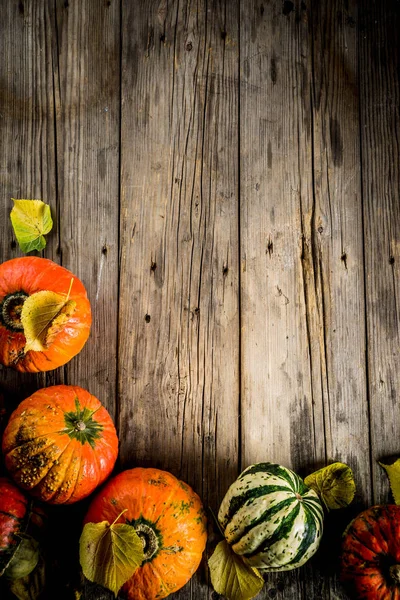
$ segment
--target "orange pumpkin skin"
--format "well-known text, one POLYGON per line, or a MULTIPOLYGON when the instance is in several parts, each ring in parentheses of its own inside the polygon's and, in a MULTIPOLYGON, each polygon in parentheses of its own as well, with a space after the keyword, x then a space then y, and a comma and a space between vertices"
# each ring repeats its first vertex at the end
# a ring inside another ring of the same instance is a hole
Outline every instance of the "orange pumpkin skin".
POLYGON ((342 549, 341 568, 342 580, 358 600, 400 600, 400 506, 392 505, 378 505, 367 509, 360 514, 353 520, 345 531, 342 549))
POLYGON ((92 502, 84 522, 100 522, 106 520, 112 523, 125 508, 126 510, 118 522, 131 524, 143 541, 146 559, 122 588, 119 595, 130 600, 150 600, 161 599, 178 590, 189 580, 199 566, 206 542, 206 521, 202 504, 196 493, 186 484, 180 481, 168 472, 152 468, 135 468, 121 473, 108 482, 92 502))
POLYGON ((3 436, 2 448, 6 467, 14 480, 18 485, 43 501, 53 504, 70 504, 86 497, 109 476, 114 466, 118 452, 118 440, 114 425, 109 414, 97 398, 82 388, 74 386, 59 385, 41 389, 22 402, 12 414, 3 436))
POLYGON ((66 363, 73 357, 80 352, 89 336, 91 323, 91 313, 90 304, 84 287, 80 280, 69 271, 50 260, 38 257, 23 257, 10 260, 0 265, 0 363, 22 372, 36 372, 52 370, 66 363), (75 302, 75 308, 65 324, 60 329, 45 351, 37 351, 29 350, 25 355, 24 350, 26 342, 19 316, 24 298, 37 292, 45 290, 67 295, 71 282, 73 278, 69 299, 75 302), (21 298, 16 311, 11 309, 10 299, 16 301, 21 298))
POLYGON ((28 501, 24 494, 10 481, 4 477, 0 477, 0 574, 8 561, 9 556, 15 549, 18 542, 18 535, 24 531, 23 524, 27 514, 28 508, 28 501))

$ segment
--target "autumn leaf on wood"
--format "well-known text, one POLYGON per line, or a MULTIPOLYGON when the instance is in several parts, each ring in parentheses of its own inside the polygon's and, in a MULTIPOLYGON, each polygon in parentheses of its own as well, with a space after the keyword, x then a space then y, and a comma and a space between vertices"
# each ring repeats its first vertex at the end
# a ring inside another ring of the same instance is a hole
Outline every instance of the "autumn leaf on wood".
POLYGON ((400 505, 400 459, 397 459, 395 462, 389 465, 386 465, 379 461, 379 463, 385 470, 388 476, 391 489, 394 500, 396 505, 400 505))
POLYGON ((13 199, 14 206, 10 214, 11 221, 16 238, 22 251, 26 253, 35 250, 42 250, 46 245, 45 235, 51 231, 53 224, 51 215, 50 206, 39 200, 13 199))
POLYGON ((216 592, 223 595, 228 600, 250 600, 256 596, 261 590, 264 584, 264 581, 258 570, 246 564, 240 556, 234 553, 234 552, 225 540, 219 543, 208 562, 210 570, 211 582, 216 592))
POLYGON ((315 491, 324 503, 328 510, 342 508, 348 506, 352 501, 354 497, 356 488, 352 471, 349 466, 343 463, 336 462, 313 473, 304 479, 304 483, 315 491))

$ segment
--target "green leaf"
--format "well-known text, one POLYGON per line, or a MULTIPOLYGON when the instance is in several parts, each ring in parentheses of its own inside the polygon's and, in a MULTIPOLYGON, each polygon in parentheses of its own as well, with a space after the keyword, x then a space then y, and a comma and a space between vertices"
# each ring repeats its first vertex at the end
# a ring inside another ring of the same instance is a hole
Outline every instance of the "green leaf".
MULTIPOLYGON (((24 350, 25 354, 29 350, 38 351, 42 351, 48 348, 58 334, 74 312, 76 305, 75 301, 69 300, 69 294, 63 295, 51 291, 43 290, 33 294, 26 299, 23 305, 21 313, 21 322, 23 326, 26 343, 24 350)), ((72 278, 70 290, 72 286, 73 280, 72 278)))
POLYGON ((13 555, 4 572, 5 576, 10 579, 17 579, 25 577, 33 571, 37 565, 39 560, 39 546, 38 542, 28 535, 24 534, 19 536, 19 541, 18 546, 13 555))
POLYGON ((354 497, 356 489, 352 471, 349 466, 343 463, 336 462, 313 473, 304 479, 304 483, 316 492, 325 505, 328 511, 332 509, 338 509, 348 506, 352 501, 354 497))
POLYGON ((393 495, 394 500, 396 505, 400 505, 400 458, 390 465, 386 465, 381 462, 378 463, 385 469, 388 476, 391 490, 393 495))
POLYGON ((11 592, 20 600, 37 600, 41 595, 45 586, 45 564, 43 559, 41 556, 39 562, 33 571, 28 575, 18 579, 8 581, 8 586, 11 592))
POLYGON ((261 590, 264 584, 264 581, 258 570, 247 565, 239 555, 235 554, 227 542, 224 540, 218 544, 214 552, 208 562, 210 570, 211 582, 216 592, 221 594, 229 600, 249 600, 255 597, 261 590))
POLYGON ((83 573, 88 580, 106 587, 116 595, 123 584, 129 579, 144 560, 144 554, 142 541, 131 525, 114 523, 111 525, 106 521, 98 523, 87 523, 84 527, 80 540, 80 563, 82 567, 83 573))
POLYGON ((14 207, 11 211, 10 216, 16 238, 22 251, 26 253, 35 250, 42 250, 46 245, 45 235, 51 231, 53 224, 51 215, 50 206, 40 200, 12 199, 14 203, 14 207))

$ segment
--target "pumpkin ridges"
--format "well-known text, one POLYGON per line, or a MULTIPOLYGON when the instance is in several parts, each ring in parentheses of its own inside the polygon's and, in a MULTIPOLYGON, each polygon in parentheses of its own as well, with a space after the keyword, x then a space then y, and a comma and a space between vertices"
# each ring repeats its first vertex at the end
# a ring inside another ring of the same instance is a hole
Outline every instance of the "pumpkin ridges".
POLYGON ((65 449, 69 442, 68 437, 64 447, 60 449, 59 443, 54 442, 42 448, 37 452, 30 455, 23 463, 19 463, 18 451, 28 444, 16 448, 7 454, 5 458, 6 467, 18 484, 25 489, 33 491, 47 475, 53 466, 58 457, 65 449))
POLYGON ((49 469, 39 482, 34 486, 30 490, 32 494, 37 495, 44 501, 49 501, 53 499, 57 493, 58 488, 61 486, 64 480, 68 467, 74 456, 73 440, 69 439, 64 448, 57 458, 53 462, 49 469), (64 473, 62 473, 62 469, 64 469, 64 473))
POLYGON ((374 506, 364 511, 350 523, 344 535, 342 550, 342 580, 352 587, 358 598, 363 598, 366 600, 400 599, 400 591, 399 584, 392 579, 390 569, 393 564, 399 564, 400 546, 400 506, 386 505, 388 506, 374 506))

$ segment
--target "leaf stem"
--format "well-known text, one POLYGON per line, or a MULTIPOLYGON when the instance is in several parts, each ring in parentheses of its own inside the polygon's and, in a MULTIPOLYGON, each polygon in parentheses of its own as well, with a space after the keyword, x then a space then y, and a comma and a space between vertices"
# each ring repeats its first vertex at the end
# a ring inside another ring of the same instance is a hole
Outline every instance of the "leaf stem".
POLYGON ((116 518, 111 525, 111 528, 120 518, 128 509, 126 507, 116 518))

